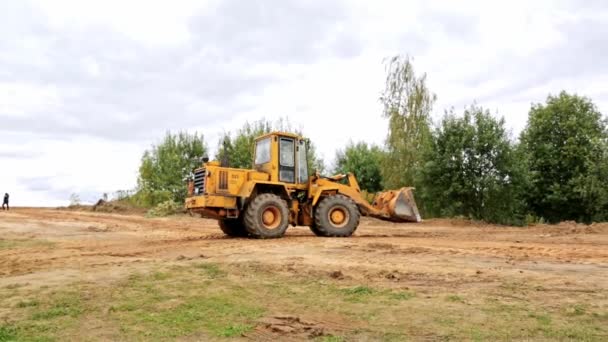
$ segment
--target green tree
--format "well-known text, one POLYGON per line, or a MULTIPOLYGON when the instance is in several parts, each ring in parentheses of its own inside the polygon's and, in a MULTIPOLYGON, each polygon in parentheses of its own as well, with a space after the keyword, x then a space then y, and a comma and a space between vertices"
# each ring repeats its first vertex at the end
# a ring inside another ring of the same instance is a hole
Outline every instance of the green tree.
POLYGON ((371 193, 382 190, 382 177, 380 167, 383 157, 383 151, 377 146, 368 144, 364 142, 355 143, 351 142, 342 150, 337 150, 335 159, 336 161, 335 173, 345 173, 352 172, 355 176, 361 188, 371 193))
POLYGON ((200 163, 201 158, 206 155, 208 149, 203 136, 197 133, 191 134, 185 132, 173 133, 167 132, 161 143, 144 152, 139 170, 137 196, 141 205, 148 206, 153 206, 165 201, 172 200, 176 202, 183 202, 188 192, 184 180, 200 163))
POLYGON ((607 155, 608 137, 606 123, 601 114, 590 99, 563 91, 557 96, 549 95, 545 104, 533 104, 530 110, 527 125, 521 135, 522 150, 525 154, 530 173, 530 186, 527 199, 529 206, 534 214, 550 222, 558 222, 564 220, 574 220, 580 222, 590 222, 594 220, 607 219, 608 207, 607 155))
POLYGON ((388 118, 389 124, 389 131, 386 141, 387 153, 382 165, 382 174, 387 188, 398 188, 404 186, 416 186, 419 174, 424 164, 424 155, 430 144, 431 132, 431 120, 430 116, 433 105, 437 97, 427 88, 426 73, 419 77, 415 74, 412 62, 409 56, 394 56, 387 62, 387 74, 385 82, 385 88, 380 98, 384 106, 383 117, 388 118))
POLYGON ((525 174, 517 153, 505 130, 504 118, 496 119, 488 111, 474 105, 466 109, 461 117, 456 116, 453 111, 444 115, 440 125, 433 134, 432 148, 427 151, 426 162, 422 175, 424 190, 423 195, 430 213, 441 216, 463 216, 495 223, 522 224, 525 216, 524 205, 521 195, 524 184, 525 174))
POLYGON ((248 169, 252 167, 254 140, 256 137, 272 131, 272 127, 271 123, 263 119, 252 123, 246 122, 240 127, 233 138, 229 133, 224 133, 219 142, 219 147, 215 158, 220 161, 226 166, 238 168, 248 169))
MULTIPOLYGON (((226 166, 237 168, 244 168, 248 169, 252 167, 253 154, 254 150, 254 141, 256 137, 270 132, 275 130, 298 134, 305 136, 301 128, 295 129, 287 119, 281 118, 274 123, 265 119, 261 119, 252 123, 245 122, 243 126, 237 130, 234 137, 229 133, 224 133, 219 142, 217 151, 215 158, 220 161, 226 166)), ((325 169, 324 161, 317 155, 316 147, 309 138, 305 137, 308 148, 307 153, 308 165, 310 172, 316 169, 323 173, 325 169)))

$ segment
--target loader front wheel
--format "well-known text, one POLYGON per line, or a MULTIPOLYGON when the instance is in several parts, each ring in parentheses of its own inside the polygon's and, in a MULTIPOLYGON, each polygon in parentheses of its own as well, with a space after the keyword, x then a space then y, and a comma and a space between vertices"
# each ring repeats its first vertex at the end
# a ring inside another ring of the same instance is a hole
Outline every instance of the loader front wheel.
POLYGON ((279 238, 284 235, 289 223, 289 211, 286 202, 278 196, 274 194, 267 193, 259 195, 253 199, 246 210, 244 218, 245 228, 250 235, 255 238, 279 238))
POLYGON ((243 224, 241 220, 237 219, 220 219, 218 223, 221 230, 227 235, 233 237, 247 237, 248 233, 243 224))
POLYGON ((325 198, 320 202, 315 211, 315 226, 313 231, 317 236, 336 237, 347 237, 353 235, 359 224, 360 214, 358 208, 352 200, 343 195, 334 195, 325 198))
POLYGON ((323 232, 320 231, 317 227, 315 222, 313 222, 309 227, 310 230, 317 236, 325 236, 323 232))

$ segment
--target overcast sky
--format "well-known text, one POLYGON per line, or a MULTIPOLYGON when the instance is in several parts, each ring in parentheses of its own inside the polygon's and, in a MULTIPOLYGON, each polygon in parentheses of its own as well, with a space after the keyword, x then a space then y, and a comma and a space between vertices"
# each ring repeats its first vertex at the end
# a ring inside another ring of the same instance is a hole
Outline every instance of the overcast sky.
POLYGON ((385 79, 383 59, 396 54, 413 55, 415 71, 427 74, 429 87, 439 96, 433 112, 437 119, 452 105, 458 111, 475 101, 497 115, 504 116, 515 137, 525 125, 530 103, 542 101, 563 89, 591 97, 603 113, 608 113, 608 1, 354 1, 273 0, 261 1, 62 1, 22 1, 0 0, 0 193, 9 192, 14 206, 51 206, 68 204, 70 193, 79 193, 83 200, 93 201, 106 192, 134 188, 141 154, 161 138, 166 130, 201 131, 214 152, 219 134, 240 128, 245 120, 286 118, 312 139, 329 165, 336 150, 352 139, 382 144, 387 128, 378 99, 385 79))

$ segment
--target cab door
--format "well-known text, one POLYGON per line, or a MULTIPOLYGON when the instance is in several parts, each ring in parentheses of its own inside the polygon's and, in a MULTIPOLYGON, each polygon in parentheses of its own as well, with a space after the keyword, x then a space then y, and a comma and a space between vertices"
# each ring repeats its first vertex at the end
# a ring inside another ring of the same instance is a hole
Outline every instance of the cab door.
POLYGON ((293 138, 285 137, 279 137, 279 181, 287 183, 295 183, 296 181, 295 149, 295 141, 293 138))

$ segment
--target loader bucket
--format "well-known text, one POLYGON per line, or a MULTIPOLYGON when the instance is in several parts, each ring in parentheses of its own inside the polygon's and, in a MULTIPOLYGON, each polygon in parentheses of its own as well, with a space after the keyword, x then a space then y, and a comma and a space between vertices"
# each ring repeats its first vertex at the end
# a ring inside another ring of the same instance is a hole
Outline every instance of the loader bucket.
POLYGON ((412 192, 413 188, 405 187, 398 190, 391 190, 383 192, 377 194, 372 203, 372 207, 376 210, 370 215, 382 219, 399 222, 421 222, 422 220, 420 215, 412 192))

